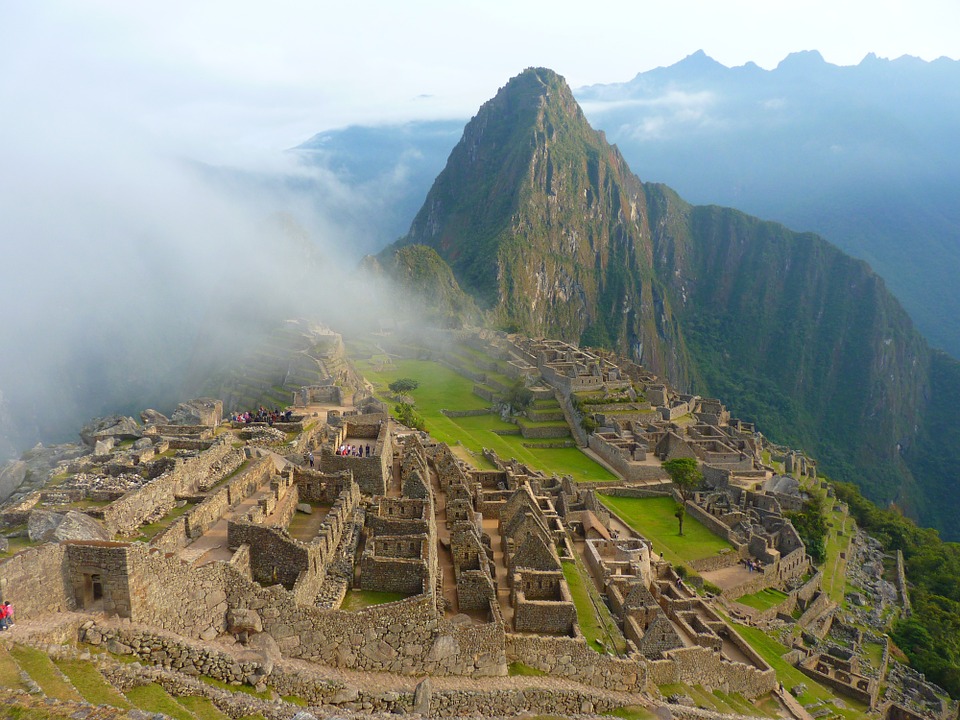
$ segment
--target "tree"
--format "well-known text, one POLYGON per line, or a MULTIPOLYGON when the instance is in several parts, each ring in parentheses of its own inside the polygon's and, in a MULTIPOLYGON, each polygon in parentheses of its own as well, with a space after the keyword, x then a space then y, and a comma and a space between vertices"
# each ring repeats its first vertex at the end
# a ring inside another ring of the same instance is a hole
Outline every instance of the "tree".
POLYGON ((425 430, 425 422, 422 416, 417 413, 413 406, 408 403, 402 402, 396 405, 394 411, 399 421, 406 426, 419 430, 425 430))
POLYGON ((683 457, 669 460, 662 464, 663 469, 667 472, 680 494, 684 503, 688 500, 689 494, 703 482, 703 475, 699 467, 698 461, 694 458, 683 457))
POLYGON ((685 505, 681 502, 677 507, 675 514, 675 516, 678 520, 679 524, 679 535, 683 536, 683 523, 685 516, 685 505))
POLYGON ((388 384, 388 388, 396 395, 403 395, 413 391, 419 387, 419 383, 417 380, 410 378, 400 378, 388 384))
POLYGON ((511 407, 512 412, 516 413, 524 411, 533 402, 533 391, 526 387, 523 378, 517 378, 509 389, 502 397, 502 401, 511 407))

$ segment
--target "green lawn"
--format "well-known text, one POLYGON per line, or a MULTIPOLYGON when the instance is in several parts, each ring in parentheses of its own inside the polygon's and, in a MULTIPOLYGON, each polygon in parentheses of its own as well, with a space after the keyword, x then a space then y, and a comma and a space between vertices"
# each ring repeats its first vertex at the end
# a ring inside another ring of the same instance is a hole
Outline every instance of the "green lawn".
POLYGON ((598 497, 605 505, 614 511, 632 528, 652 542, 655 554, 663 553, 664 559, 676 565, 712 556, 724 549, 732 550, 730 543, 714 534, 688 514, 684 519, 684 536, 678 535, 678 522, 674 515, 677 503, 670 497, 642 498, 630 498, 602 495, 598 497))
POLYGON ((125 709, 131 707, 125 697, 121 694, 103 677, 99 671, 90 661, 74 660, 57 660, 56 665, 70 680, 86 701, 95 705, 108 705, 125 709))
POLYGON ((475 410, 489 407, 489 403, 472 393, 474 382, 435 362, 419 360, 397 360, 379 372, 374 370, 374 362, 358 361, 356 365, 366 378, 375 385, 378 395, 391 406, 395 403, 387 388, 390 382, 403 377, 413 378, 421 384, 412 394, 417 411, 424 417, 427 431, 437 440, 453 446, 459 443, 472 453, 480 453, 483 448, 493 449, 503 459, 512 458, 551 475, 570 475, 577 481, 607 481, 616 479, 614 475, 576 448, 529 448, 522 446, 525 441, 521 436, 502 436, 495 434, 492 430, 516 430, 517 426, 504 422, 494 414, 457 418, 449 418, 441 414, 440 410, 475 410))
POLYGON ((64 700, 80 701, 83 699, 70 683, 65 680, 47 654, 36 648, 20 645, 16 645, 10 649, 10 654, 17 662, 22 670, 26 672, 42 690, 44 694, 55 699, 64 700))
POLYGON ((220 711, 210 699, 200 696, 180 696, 176 698, 177 702, 190 712, 199 720, 229 720, 229 716, 220 711))
POLYGON ((20 669, 15 660, 10 655, 5 646, 0 645, 0 688, 23 690, 27 689, 20 676, 20 669))
POLYGON ((369 606, 394 602, 405 599, 407 596, 401 593, 385 592, 355 589, 347 592, 341 605, 340 610, 353 611, 362 609, 369 606))
POLYGON ((126 696, 135 707, 150 713, 161 713, 177 720, 195 720, 195 716, 160 686, 154 683, 133 688, 127 691, 126 696))
POLYGON ((736 602, 761 611, 767 610, 778 605, 786 599, 788 595, 779 590, 772 588, 768 588, 753 594, 745 595, 736 599, 736 602))
POLYGON ((562 563, 564 575, 576 607, 578 623, 581 631, 591 648, 599 652, 610 650, 619 654, 626 651, 626 643, 610 613, 589 577, 581 569, 581 563, 567 561, 562 563))

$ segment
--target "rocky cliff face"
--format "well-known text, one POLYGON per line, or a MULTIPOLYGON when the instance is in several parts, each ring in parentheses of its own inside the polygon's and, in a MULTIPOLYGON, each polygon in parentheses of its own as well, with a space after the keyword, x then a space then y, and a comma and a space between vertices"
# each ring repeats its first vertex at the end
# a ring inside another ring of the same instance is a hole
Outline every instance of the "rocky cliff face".
POLYGON ((773 439, 801 446, 821 460, 822 468, 839 479, 857 481, 877 502, 893 501, 954 537, 960 535, 956 496, 932 502, 927 489, 944 485, 917 455, 918 440, 930 448, 944 431, 942 419, 931 425, 928 409, 954 406, 943 398, 952 391, 955 365, 939 364, 947 379, 930 384, 931 353, 898 303, 865 263, 850 258, 817 236, 798 233, 727 208, 690 206, 666 186, 641 183, 628 169, 619 152, 589 127, 563 79, 547 69, 529 69, 512 80, 471 120, 401 245, 422 244, 432 247, 449 264, 462 287, 486 307, 498 326, 626 351, 679 387, 722 398, 741 418, 754 421, 773 439))
POLYGON ((529 69, 509 82, 469 123, 402 243, 432 246, 450 265, 462 286, 490 310, 496 325, 534 335, 556 336, 579 342, 617 347, 642 359, 651 368, 686 383, 688 361, 664 291, 654 275, 651 237, 643 188, 616 149, 590 128, 564 80, 548 69, 529 69))

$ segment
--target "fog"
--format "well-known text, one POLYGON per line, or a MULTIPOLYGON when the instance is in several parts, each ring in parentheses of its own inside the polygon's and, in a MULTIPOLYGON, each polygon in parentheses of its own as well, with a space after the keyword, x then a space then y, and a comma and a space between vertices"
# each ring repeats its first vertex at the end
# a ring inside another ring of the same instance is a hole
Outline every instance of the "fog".
POLYGON ((3 251, 0 279, 4 300, 0 307, 0 458, 14 456, 35 442, 72 440, 87 418, 118 412, 133 413, 150 405, 167 411, 190 390, 183 384, 192 358, 218 345, 225 359, 235 356, 263 330, 287 317, 308 317, 336 326, 348 321, 354 329, 376 321, 378 303, 355 269, 360 256, 385 240, 368 236, 360 222, 366 201, 323 168, 303 164, 295 153, 261 154, 242 166, 203 163, 158 144, 126 115, 111 117, 88 106, 55 107, 51 97, 36 98, 7 115, 0 150, 0 235, 3 251))

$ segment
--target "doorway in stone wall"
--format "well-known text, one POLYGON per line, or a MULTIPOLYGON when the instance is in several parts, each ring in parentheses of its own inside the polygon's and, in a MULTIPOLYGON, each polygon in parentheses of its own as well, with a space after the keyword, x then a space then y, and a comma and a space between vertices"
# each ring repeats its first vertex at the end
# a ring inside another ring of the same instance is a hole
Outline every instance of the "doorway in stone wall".
POLYGON ((103 604, 103 582, 100 573, 83 573, 83 580, 81 592, 80 604, 84 610, 102 610, 103 604))

